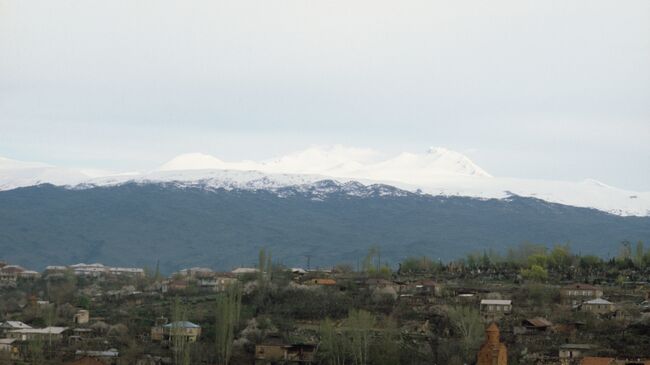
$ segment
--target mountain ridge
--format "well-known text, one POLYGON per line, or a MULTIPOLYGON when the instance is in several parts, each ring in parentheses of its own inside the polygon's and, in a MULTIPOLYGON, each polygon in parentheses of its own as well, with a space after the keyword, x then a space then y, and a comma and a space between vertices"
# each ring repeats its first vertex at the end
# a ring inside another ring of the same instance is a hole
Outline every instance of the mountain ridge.
POLYGON ((330 266, 339 263, 353 263, 364 256, 370 245, 379 245, 386 260, 394 264, 409 256, 426 256, 447 260, 490 249, 503 252, 508 248, 527 241, 550 244, 570 242, 573 249, 607 257, 616 254, 620 241, 650 241, 650 217, 623 217, 587 208, 578 208, 515 195, 502 199, 488 199, 420 194, 382 185, 366 185, 325 180, 314 184, 270 189, 231 189, 173 183, 147 182, 70 189, 47 184, 0 192, 0 250, 3 259, 36 269, 49 265, 97 262, 117 266, 155 266, 157 259, 166 273, 183 267, 206 266, 224 270, 253 265, 259 248, 267 247, 278 262, 290 266, 301 265, 305 255, 311 255, 313 265, 330 266))
POLYGON ((213 156, 197 153, 180 155, 157 168, 148 172, 93 177, 81 170, 47 167, 32 168, 29 162, 24 168, 0 168, 0 190, 47 183, 74 188, 119 184, 129 182, 163 182, 176 181, 186 183, 210 181, 213 186, 257 186, 253 181, 266 182, 258 188, 309 184, 321 180, 330 179, 345 183, 354 181, 364 184, 383 184, 414 192, 420 191, 432 195, 503 199, 510 194, 537 198, 552 202, 581 207, 593 208, 619 215, 650 216, 650 192, 634 192, 616 188, 592 179, 575 182, 537 180, 494 177, 460 153, 440 147, 433 147, 423 154, 403 153, 391 158, 385 159, 372 150, 334 146, 327 148, 314 147, 274 159, 259 162, 251 161, 227 162, 213 156))

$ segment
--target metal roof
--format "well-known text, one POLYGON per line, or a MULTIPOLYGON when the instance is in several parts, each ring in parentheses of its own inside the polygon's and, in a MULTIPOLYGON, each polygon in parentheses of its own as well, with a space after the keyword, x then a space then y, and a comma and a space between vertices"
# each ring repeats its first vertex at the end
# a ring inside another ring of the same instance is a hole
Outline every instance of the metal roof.
POLYGON ((511 300, 504 300, 488 299, 485 299, 481 300, 480 304, 493 305, 511 305, 511 300))

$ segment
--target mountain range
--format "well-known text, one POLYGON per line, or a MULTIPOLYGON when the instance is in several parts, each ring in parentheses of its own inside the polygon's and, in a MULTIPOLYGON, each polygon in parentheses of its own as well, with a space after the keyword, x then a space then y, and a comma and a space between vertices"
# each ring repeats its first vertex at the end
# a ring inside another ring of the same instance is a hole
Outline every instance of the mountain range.
POLYGON ((424 193, 436 196, 457 196, 502 199, 512 195, 537 198, 549 202, 596 209, 622 216, 650 216, 650 192, 637 192, 620 189, 592 179, 575 182, 494 177, 461 153, 438 147, 430 149, 423 153, 402 153, 394 157, 384 158, 375 150, 338 146, 326 147, 314 147, 280 157, 261 161, 249 161, 227 162, 215 157, 199 153, 191 153, 177 156, 156 169, 144 172, 115 173, 84 169, 61 168, 41 163, 22 162, 0 157, 0 191, 46 183, 73 188, 116 185, 132 182, 173 182, 186 185, 201 182, 213 187, 248 188, 284 187, 309 184, 329 179, 344 183, 353 181, 369 185, 376 184, 390 185, 406 191, 424 193))
POLYGON ((371 245, 379 245, 384 261, 394 264, 409 256, 426 256, 446 260, 485 250, 503 251, 524 241, 547 244, 569 243, 574 251, 609 256, 616 255, 621 241, 650 241, 650 218, 648 214, 648 193, 629 192, 594 181, 572 182, 537 181, 494 177, 461 154, 441 148, 434 148, 422 154, 405 153, 389 159, 381 159, 370 150, 335 148, 316 148, 266 161, 225 162, 212 156, 197 154, 182 155, 151 171, 119 174, 57 167, 39 163, 27 163, 0 158, 0 258, 35 269, 81 262, 97 262, 117 266, 155 266, 158 262, 165 273, 189 266, 207 266, 220 269, 254 265, 259 248, 265 247, 271 251, 275 260, 288 266, 303 266, 308 256, 313 266, 327 266, 339 263, 357 264, 371 245))

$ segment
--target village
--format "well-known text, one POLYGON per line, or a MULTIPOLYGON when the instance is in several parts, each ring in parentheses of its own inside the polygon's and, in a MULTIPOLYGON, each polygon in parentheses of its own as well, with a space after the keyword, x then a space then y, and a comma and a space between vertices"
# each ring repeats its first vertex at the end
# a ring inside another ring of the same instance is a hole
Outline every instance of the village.
POLYGON ((111 267, 100 264, 74 264, 67 266, 49 266, 40 273, 7 262, 0 263, 0 364, 135 364, 139 365, 184 364, 333 364, 473 364, 650 365, 650 254, 640 246, 634 254, 627 244, 619 257, 609 260, 573 254, 566 245, 549 249, 534 245, 522 245, 501 256, 488 252, 468 255, 465 259, 444 263, 424 258, 408 258, 393 268, 380 262, 379 248, 372 247, 357 269, 344 263, 327 269, 289 268, 272 262, 270 252, 261 249, 258 265, 221 272, 206 268, 187 268, 165 277, 157 270, 111 267))

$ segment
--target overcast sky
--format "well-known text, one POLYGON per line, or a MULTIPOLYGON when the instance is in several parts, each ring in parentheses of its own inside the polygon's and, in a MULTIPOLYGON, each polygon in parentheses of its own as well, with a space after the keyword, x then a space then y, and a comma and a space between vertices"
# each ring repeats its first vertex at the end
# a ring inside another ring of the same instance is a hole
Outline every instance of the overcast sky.
POLYGON ((593 178, 623 188, 650 191, 650 0, 439 1, 325 0, 235 0, 231 1, 97 0, 0 0, 0 157, 47 162, 64 166, 127 170, 152 168, 183 152, 205 152, 227 160, 267 158, 321 143, 373 148, 388 153, 424 151, 428 146, 442 146, 462 152, 494 176, 574 180, 593 178))

